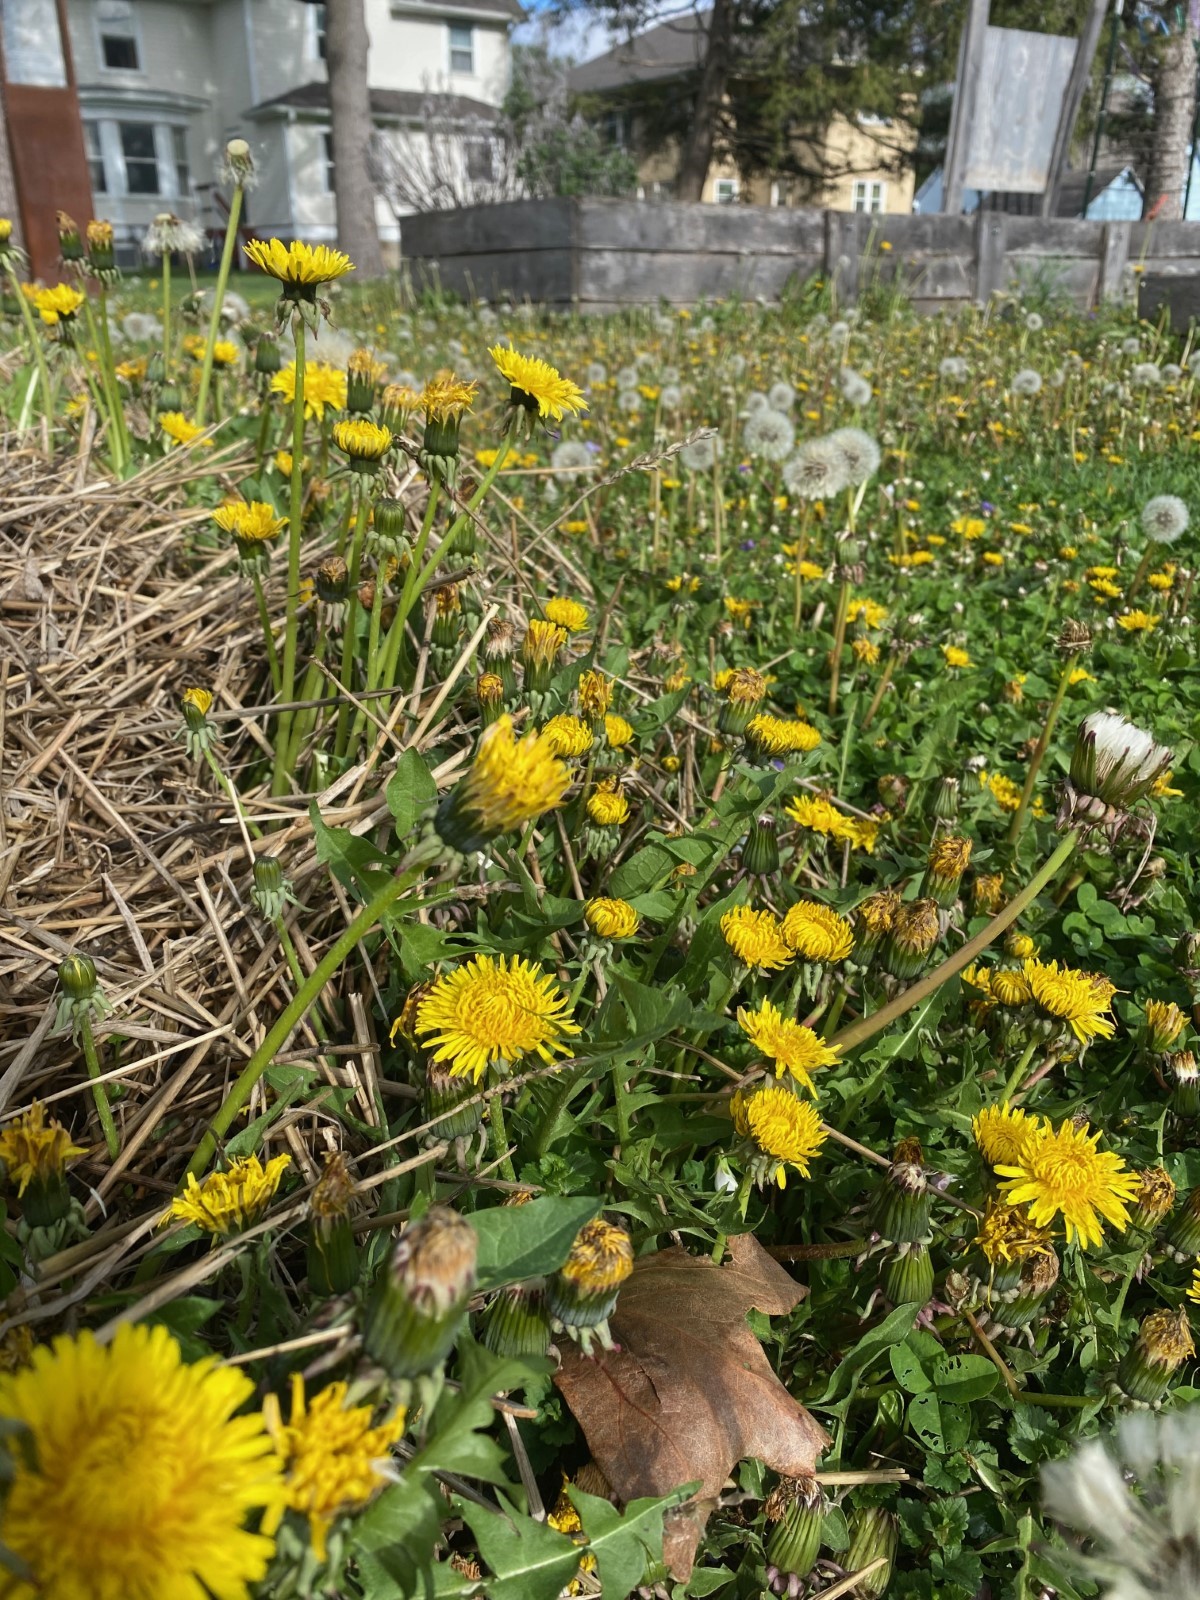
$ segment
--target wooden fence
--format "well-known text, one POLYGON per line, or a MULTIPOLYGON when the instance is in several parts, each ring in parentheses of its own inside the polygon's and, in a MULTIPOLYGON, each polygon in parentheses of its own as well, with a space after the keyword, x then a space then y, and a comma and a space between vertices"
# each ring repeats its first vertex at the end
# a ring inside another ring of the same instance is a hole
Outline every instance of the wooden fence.
POLYGON ((856 214, 831 211, 596 199, 556 199, 518 202, 409 216, 402 225, 402 250, 418 285, 432 283, 466 298, 521 300, 599 311, 658 302, 687 305, 730 295, 778 299, 787 284, 820 274, 836 282, 842 304, 852 304, 868 282, 897 282, 922 311, 948 307, 1037 283, 1066 294, 1082 309, 1145 289, 1148 304, 1200 274, 1200 224, 1051 220, 986 211, 973 216, 856 214))

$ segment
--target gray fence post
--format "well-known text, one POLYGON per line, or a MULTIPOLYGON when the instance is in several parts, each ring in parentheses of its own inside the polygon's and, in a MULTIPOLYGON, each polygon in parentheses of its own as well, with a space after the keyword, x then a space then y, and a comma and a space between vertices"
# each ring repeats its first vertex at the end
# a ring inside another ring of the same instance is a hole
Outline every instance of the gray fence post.
POLYGON ((1103 224, 1100 242, 1100 263, 1097 284, 1097 303, 1118 298, 1121 292, 1125 270, 1129 259, 1132 223, 1127 221, 1114 221, 1103 224))
POLYGON ((848 306, 857 303, 858 294, 860 245, 859 236, 859 214, 825 210, 824 269, 827 281, 831 284, 837 302, 848 306))
POLYGON ((985 212, 981 210, 978 215, 976 234, 976 300, 985 305, 993 294, 1007 287, 1007 276, 1005 264, 1006 244, 1006 218, 1003 212, 985 212))

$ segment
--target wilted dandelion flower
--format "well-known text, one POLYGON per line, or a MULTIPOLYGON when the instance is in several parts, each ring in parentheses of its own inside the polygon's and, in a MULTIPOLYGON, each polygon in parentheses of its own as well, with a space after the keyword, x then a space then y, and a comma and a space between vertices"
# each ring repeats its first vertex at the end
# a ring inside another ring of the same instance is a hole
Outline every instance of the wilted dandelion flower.
POLYGON ((236 1367, 219 1365, 214 1356, 190 1365, 165 1327, 122 1323, 110 1344, 99 1345, 90 1330, 35 1348, 30 1365, 0 1377, 0 1414, 22 1429, 29 1449, 13 1449, 5 1499, 4 1544, 32 1574, 30 1585, 9 1576, 4 1585, 8 1594, 54 1596, 56 1600, 153 1600, 206 1594, 241 1598, 265 1576, 275 1541, 244 1526, 253 1514, 276 1503, 280 1490, 278 1467, 258 1414, 237 1414, 253 1394, 253 1382, 236 1367))
POLYGON ((1068 1118, 1054 1131, 1047 1125, 1030 1134, 1014 1161, 996 1164, 1002 1192, 1008 1203, 1025 1205, 1034 1224, 1044 1227, 1061 1214, 1068 1244, 1077 1238, 1083 1247, 1102 1242, 1101 1218, 1123 1232, 1129 1221, 1127 1203, 1136 1198, 1138 1175, 1128 1170, 1120 1156, 1096 1149, 1102 1133, 1076 1127, 1068 1118))
POLYGON ((792 449, 794 441, 794 428, 790 419, 784 413, 768 407, 754 413, 747 422, 743 435, 746 447, 750 454, 774 462, 784 461, 792 449))
POLYGON ((992 1268, 1052 1254, 1050 1229, 1034 1226, 1023 1208, 993 1198, 989 1202, 974 1243, 992 1268))
POLYGON ((155 216, 144 235, 141 248, 145 254, 161 257, 170 254, 194 255, 202 248, 204 241, 203 233, 191 222, 185 221, 169 212, 162 212, 155 216))
POLYGON ((1154 543, 1168 545, 1175 543, 1188 528, 1190 515, 1188 507, 1182 499, 1174 495, 1164 494, 1155 496, 1146 502, 1141 513, 1141 525, 1144 532, 1154 543))
POLYGON ((820 1117, 811 1102, 800 1099, 790 1088, 766 1083, 750 1091, 738 1090, 731 1099, 731 1113, 737 1134, 752 1146, 760 1160, 756 1162, 758 1182, 774 1182, 781 1189, 786 1187, 788 1166, 794 1167, 804 1179, 810 1176, 810 1163, 820 1152, 827 1138, 821 1127, 820 1117))
POLYGON ((1028 397, 1036 394, 1042 389, 1042 378, 1039 372, 1031 368, 1022 368, 1012 378, 1010 387, 1014 396, 1028 397))
POLYGON ((828 1045, 813 1030, 785 1015, 770 1002, 764 1000, 755 1011, 738 1008, 737 1021, 757 1050, 773 1063, 777 1077, 788 1075, 815 1096, 814 1071, 836 1064, 839 1054, 837 1049, 828 1045))
POLYGON ((173 1201, 163 1219, 193 1224, 205 1232, 225 1236, 240 1232, 259 1221, 276 1193, 283 1174, 291 1164, 291 1155, 283 1154, 269 1160, 265 1169, 257 1155, 234 1159, 226 1171, 213 1172, 200 1181, 189 1172, 186 1190, 173 1201))
POLYGON ((454 1076, 472 1076, 478 1083, 492 1064, 506 1069, 534 1054, 550 1065, 556 1055, 570 1055, 569 1037, 581 1031, 571 1018, 570 1003, 555 981, 538 963, 517 957, 479 955, 435 980, 417 1008, 416 1031, 426 1037, 435 1061, 448 1063, 454 1076))
POLYGON ((828 436, 828 443, 837 451, 842 463, 846 484, 854 488, 864 483, 880 468, 881 452, 877 441, 861 429, 847 427, 836 430, 828 436))
POLYGON ((739 904, 721 916, 721 931, 726 943, 737 958, 747 967, 767 971, 780 970, 793 960, 793 951, 784 940, 779 921, 770 911, 753 909, 739 904))
POLYGON ((781 477, 789 493, 803 499, 811 500, 832 498, 847 486, 846 464, 841 451, 826 437, 804 441, 784 464, 781 477))

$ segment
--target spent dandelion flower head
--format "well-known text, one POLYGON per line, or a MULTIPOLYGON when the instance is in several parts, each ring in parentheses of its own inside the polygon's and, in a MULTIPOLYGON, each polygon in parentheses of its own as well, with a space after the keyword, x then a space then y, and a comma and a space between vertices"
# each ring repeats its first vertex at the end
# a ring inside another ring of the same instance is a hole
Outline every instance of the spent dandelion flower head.
POLYGON ((848 919, 836 911, 815 901, 801 900, 789 908, 781 923, 781 932, 786 945, 806 960, 825 965, 841 961, 852 953, 854 945, 853 928, 848 919))
POLYGON ((560 422, 565 415, 572 415, 588 409, 583 393, 573 382, 564 378, 555 367, 541 358, 524 355, 502 344, 497 344, 488 351, 501 375, 510 384, 510 403, 514 411, 519 411, 560 422))
POLYGON ((194 223, 182 219, 170 212, 160 212, 152 219, 141 242, 141 249, 145 255, 161 257, 176 254, 191 256, 196 254, 203 248, 204 236, 194 223))
POLYGON ((1030 397, 1039 393, 1044 383, 1041 374, 1035 369, 1026 367, 1019 370, 1014 374, 1010 385, 1011 391, 1015 396, 1030 397))
POLYGON ((484 731, 469 771, 441 802, 435 822, 439 835, 453 848, 466 852, 481 849, 489 840, 519 828, 562 803, 571 781, 571 772, 558 758, 550 741, 534 731, 517 738, 511 718, 506 713, 484 731))
POLYGON ((436 979, 417 1007, 416 1031, 424 1036, 436 1062, 446 1062, 454 1076, 471 1076, 478 1083, 491 1066, 506 1069, 532 1055, 551 1065, 557 1055, 571 1054, 570 1038, 581 1031, 572 1019, 570 1002, 556 982, 538 963, 517 957, 479 955, 436 979))
POLYGON ((989 1201, 974 1242, 991 1267, 996 1267, 1052 1254, 1050 1229, 1034 1225, 1023 1207, 993 1198, 989 1201))
POLYGON ((193 1224, 212 1235, 227 1236, 243 1231, 261 1219, 275 1195, 283 1175, 291 1164, 291 1155, 283 1154, 272 1158, 264 1165, 255 1154, 234 1159, 226 1170, 212 1172, 200 1181, 190 1172, 184 1192, 176 1197, 163 1220, 193 1224))
POLYGON ((835 430, 828 437, 828 442, 837 452, 842 463, 846 486, 857 487, 866 482, 878 471, 882 456, 879 443, 862 429, 846 427, 835 430))
POLYGON ((782 467, 782 479, 788 493, 804 500, 822 500, 832 498, 847 486, 846 465, 842 452, 827 436, 802 442, 782 467))
POLYGON ((380 1489, 399 1476, 391 1452, 403 1432, 406 1414, 403 1407, 376 1425, 372 1406, 348 1404, 348 1384, 337 1381, 306 1400, 303 1375, 292 1376, 290 1416, 285 1423, 277 1396, 267 1395, 261 1415, 283 1474, 283 1493, 264 1521, 264 1532, 276 1534, 286 1508, 308 1518, 313 1557, 321 1564, 327 1559, 327 1536, 339 1517, 365 1508, 380 1489))
POLYGON ((588 667, 580 676, 578 686, 579 701, 582 714, 593 722, 603 718, 608 712, 612 701, 613 691, 613 681, 604 673, 588 667))
POLYGON ((1045 1227, 1061 1216, 1068 1244, 1077 1239, 1084 1248, 1102 1243, 1102 1220, 1123 1233, 1129 1222, 1128 1204, 1136 1198, 1139 1177, 1114 1153, 1097 1149, 1102 1131, 1092 1132, 1065 1119, 1056 1130, 1047 1124, 1032 1132, 1016 1158, 996 1165, 1003 1196, 1011 1204, 1026 1205, 1032 1222, 1045 1227))
MULTIPOLYGON (((438 423, 455 422, 471 409, 478 393, 479 385, 476 380, 465 381, 457 378, 453 373, 445 372, 439 374, 424 387, 415 403, 428 419, 438 423)), ((410 392, 406 392, 400 399, 407 401, 410 392)))
POLYGON ((812 1102, 801 1098, 788 1086, 766 1084, 752 1089, 735 1091, 731 1101, 731 1113, 736 1133, 749 1145, 753 1155, 751 1166, 759 1183, 774 1183, 781 1189, 786 1188, 789 1166, 806 1179, 810 1176, 811 1163, 819 1154, 826 1140, 819 1115, 812 1102))
POLYGON ((768 406, 755 412, 748 420, 743 431, 743 440, 749 454, 773 462, 780 462, 786 459, 792 450, 795 437, 795 429, 791 419, 783 413, 768 406))
POLYGON ((123 1323, 105 1346, 88 1331, 35 1348, 30 1365, 0 1376, 0 1413, 23 1429, 31 1448, 12 1452, 12 1480, 6 1489, 4 1543, 32 1575, 30 1585, 17 1581, 13 1594, 55 1596, 57 1600, 214 1594, 240 1600, 266 1575, 275 1540, 246 1526, 259 1511, 276 1506, 280 1492, 279 1469, 259 1415, 241 1411, 254 1392, 251 1380, 236 1367, 219 1365, 214 1356, 189 1365, 166 1327, 123 1323))
POLYGON ((1145 502, 1140 515, 1140 520, 1143 532, 1155 544, 1170 545, 1177 542, 1189 526, 1190 514, 1186 502, 1176 495, 1164 494, 1154 496, 1145 502))
POLYGON ((816 1091, 813 1073, 819 1069, 835 1065, 839 1057, 839 1051, 825 1042, 814 1030, 783 1014, 778 1007, 765 1000, 754 1011, 739 1007, 737 1018, 739 1025, 756 1049, 773 1063, 777 1077, 789 1076, 815 1097, 816 1091))
POLYGON ((769 911, 738 905, 723 914, 720 920, 722 936, 735 957, 747 967, 767 971, 780 970, 792 961, 794 952, 784 938, 779 920, 769 911))

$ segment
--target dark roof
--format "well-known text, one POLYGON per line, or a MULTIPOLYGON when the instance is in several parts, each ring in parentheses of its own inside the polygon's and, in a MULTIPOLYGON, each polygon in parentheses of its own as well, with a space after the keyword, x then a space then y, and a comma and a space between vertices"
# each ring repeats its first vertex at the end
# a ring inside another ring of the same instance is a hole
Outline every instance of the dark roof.
MULTIPOLYGON (((1063 175, 1057 201, 1057 215, 1061 217, 1080 217, 1083 213, 1083 200, 1087 179, 1087 170, 1074 171, 1068 170, 1063 175)), ((1128 172, 1140 190, 1143 186, 1129 162, 1097 167, 1092 180, 1088 204, 1128 172)))
MULTIPOLYGON (((442 115, 469 120, 481 118, 495 119, 498 108, 468 97, 453 95, 373 88, 369 91, 372 116, 384 119, 420 120, 432 106, 442 115)), ((330 104, 329 85, 323 81, 313 81, 293 88, 252 108, 252 115, 268 112, 274 109, 289 109, 328 112, 330 104)))
POLYGON ((607 52, 573 69, 569 75, 569 87, 577 93, 600 92, 660 80, 667 80, 695 71, 702 65, 707 41, 708 11, 686 14, 660 24, 628 40, 623 41, 607 52))

